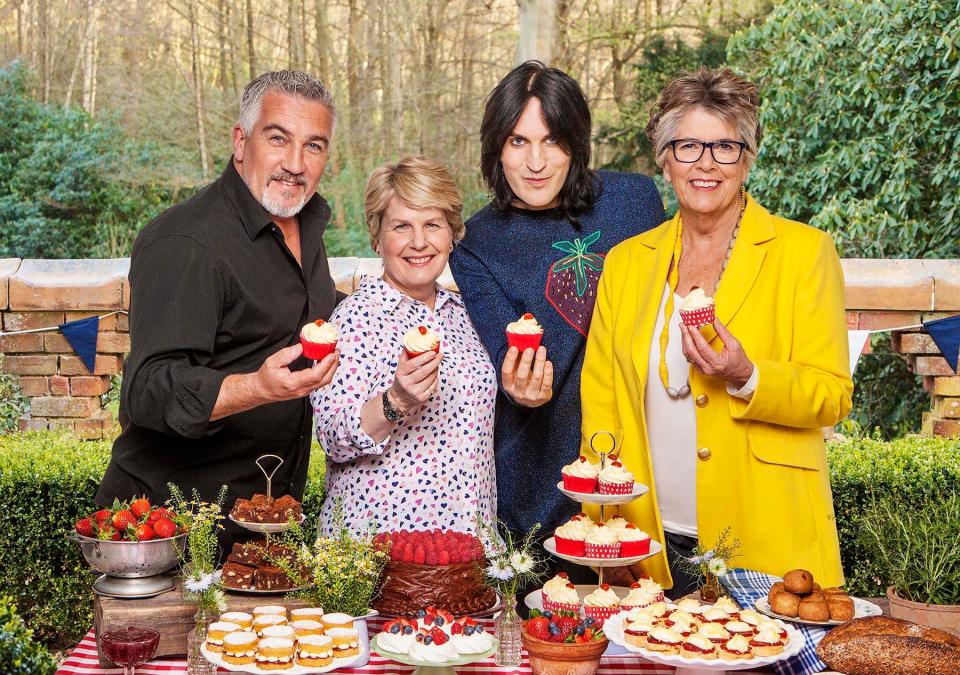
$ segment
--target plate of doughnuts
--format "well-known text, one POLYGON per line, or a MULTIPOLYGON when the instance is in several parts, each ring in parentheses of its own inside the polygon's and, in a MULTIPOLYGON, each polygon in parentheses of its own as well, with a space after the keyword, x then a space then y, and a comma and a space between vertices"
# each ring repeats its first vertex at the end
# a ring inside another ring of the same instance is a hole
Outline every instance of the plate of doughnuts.
POLYGON ((809 570, 795 569, 785 574, 782 581, 774 584, 765 598, 758 598, 754 604, 757 611, 771 617, 799 624, 826 626, 836 626, 855 618, 882 615, 882 609, 873 603, 863 599, 851 597, 840 588, 823 588, 817 584, 809 570))

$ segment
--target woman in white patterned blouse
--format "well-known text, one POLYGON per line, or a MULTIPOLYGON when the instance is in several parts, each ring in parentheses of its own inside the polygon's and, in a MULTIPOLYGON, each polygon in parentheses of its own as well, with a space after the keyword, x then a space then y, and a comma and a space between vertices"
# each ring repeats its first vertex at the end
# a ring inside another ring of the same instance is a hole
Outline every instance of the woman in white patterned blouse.
POLYGON ((383 260, 383 278, 364 277, 358 289, 338 306, 331 319, 340 332, 340 366, 333 383, 311 395, 317 422, 317 437, 327 456, 327 497, 321 517, 322 531, 329 533, 335 499, 343 497, 347 527, 361 533, 372 520, 380 531, 442 529, 474 532, 477 513, 490 523, 495 516, 496 494, 492 439, 496 388, 495 372, 457 293, 445 290, 437 283, 455 243, 463 237, 462 200, 451 176, 442 164, 418 157, 410 157, 372 172, 365 191, 365 214, 373 248, 383 260), (440 350, 410 358, 403 348, 403 334, 422 325, 440 335, 440 350))

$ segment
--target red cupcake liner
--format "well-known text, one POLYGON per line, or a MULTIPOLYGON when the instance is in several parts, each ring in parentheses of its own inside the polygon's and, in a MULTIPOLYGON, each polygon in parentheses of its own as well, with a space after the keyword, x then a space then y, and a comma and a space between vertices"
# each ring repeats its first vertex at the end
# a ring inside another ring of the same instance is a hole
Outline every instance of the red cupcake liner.
POLYGON ((585 543, 583 540, 574 540, 561 537, 555 535, 555 541, 557 553, 581 557, 586 556, 585 543))
POLYGON ((521 353, 527 348, 535 350, 540 346, 542 339, 542 333, 534 334, 519 334, 506 331, 506 335, 508 347, 516 346, 521 353))
POLYGON ((595 493, 597 489, 598 479, 594 478, 571 476, 561 473, 563 485, 564 489, 580 493, 585 493, 590 494, 595 493))
POLYGON ((338 342, 328 343, 315 343, 301 338, 301 343, 303 347, 303 354, 305 358, 319 361, 334 351, 338 342))
POLYGON ((598 490, 600 494, 611 495, 619 495, 632 494, 634 486, 634 481, 618 483, 607 482, 601 479, 598 482, 598 490))
POLYGON ((650 552, 651 540, 649 537, 639 541, 620 541, 620 557, 629 557, 642 555, 646 555, 650 552))
MULTIPOLYGON (((409 359, 410 358, 415 358, 423 354, 427 353, 427 351, 422 352, 413 352, 405 348, 405 351, 409 359)), ((432 351, 439 354, 440 348, 440 344, 438 343, 432 349, 428 351, 432 351)))
POLYGON ((612 616, 620 611, 622 607, 600 607, 584 604, 584 612, 587 617, 591 617, 596 620, 600 627, 602 627, 604 622, 612 616))
POLYGON ((579 613, 581 607, 580 603, 575 604, 569 603, 561 603, 550 600, 546 593, 541 590, 544 610, 553 612, 564 611, 568 611, 576 613, 579 613))
POLYGON ((679 310, 680 317, 687 326, 698 327, 705 325, 712 324, 715 319, 715 304, 708 307, 689 311, 679 310))
POLYGON ((620 550, 621 546, 619 542, 615 544, 607 545, 585 543, 585 557, 590 558, 598 558, 607 559, 620 557, 620 550))

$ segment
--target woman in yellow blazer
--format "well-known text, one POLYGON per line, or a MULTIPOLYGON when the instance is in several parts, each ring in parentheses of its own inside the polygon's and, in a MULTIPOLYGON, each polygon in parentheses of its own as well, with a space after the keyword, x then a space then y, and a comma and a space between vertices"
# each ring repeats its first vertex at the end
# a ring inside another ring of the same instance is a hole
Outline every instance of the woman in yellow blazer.
POLYGON ((728 525, 742 546, 735 564, 778 576, 795 567, 807 568, 823 586, 839 585, 843 581, 822 428, 834 425, 850 411, 852 393, 844 310, 844 288, 839 259, 829 235, 811 227, 773 216, 742 189, 760 140, 757 88, 727 70, 703 70, 676 79, 663 91, 646 130, 659 164, 678 197, 679 213, 672 219, 613 248, 606 258, 588 340, 582 379, 584 454, 590 456, 589 440, 597 431, 610 431, 619 441, 619 456, 638 481, 651 487, 649 494, 620 509, 623 516, 666 544, 666 551, 635 566, 634 573, 645 572, 678 595, 693 589, 694 580, 677 569, 676 555, 688 555, 697 538, 710 547, 728 525), (715 299, 716 321, 697 329, 682 324, 677 310, 685 296, 698 286, 715 299))

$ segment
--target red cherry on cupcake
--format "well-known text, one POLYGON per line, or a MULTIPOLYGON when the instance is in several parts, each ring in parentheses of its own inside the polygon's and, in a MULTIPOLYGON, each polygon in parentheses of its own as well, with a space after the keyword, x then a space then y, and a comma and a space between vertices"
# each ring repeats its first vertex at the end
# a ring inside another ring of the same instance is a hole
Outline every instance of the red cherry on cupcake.
POLYGON ((530 320, 534 318, 532 314, 530 313, 525 313, 522 315, 522 319, 526 320, 530 320))
POLYGON ((609 584, 605 582, 606 583, 601 584, 602 591, 603 590, 605 591, 609 590, 610 586, 609 584))
POLYGON ((558 573, 558 576, 565 579, 569 578, 567 573, 562 571, 558 573))
POLYGON ((427 329, 426 327, 422 325, 418 327, 418 330, 421 335, 426 335, 427 333, 427 329))
POLYGON ((641 587, 639 586, 641 585, 637 582, 635 582, 631 584, 630 588, 633 589, 641 587))
POLYGON ((313 322, 318 326, 318 327, 324 325, 326 322, 322 319, 318 319, 313 322))

